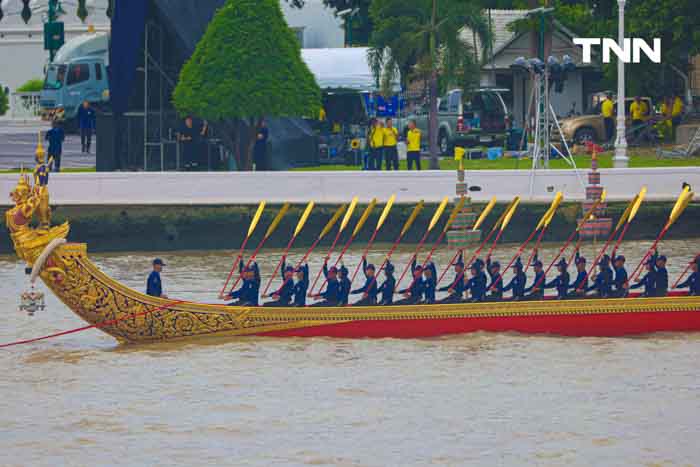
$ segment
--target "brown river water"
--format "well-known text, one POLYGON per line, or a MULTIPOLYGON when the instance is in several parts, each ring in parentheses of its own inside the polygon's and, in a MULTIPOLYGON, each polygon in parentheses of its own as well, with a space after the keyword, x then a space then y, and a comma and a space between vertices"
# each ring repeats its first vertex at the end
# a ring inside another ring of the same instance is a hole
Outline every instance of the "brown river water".
MULTIPOLYGON (((122 347, 101 332, 92 330, 60 338, 0 351, 0 466, 198 466, 209 465, 282 466, 624 466, 700 466, 700 334, 659 335, 617 339, 477 334, 425 340, 247 339, 122 347)), ((212 302, 231 264, 230 252, 197 252, 170 253, 94 254, 91 258, 112 277, 143 290, 152 257, 161 256, 168 264, 162 280, 170 297, 212 302)), ((28 287, 22 263, 0 256, 0 343, 39 336, 84 325, 64 306, 47 294, 48 309, 31 317, 17 311, 19 293, 28 287)), ((670 256, 669 269, 672 281, 700 246, 697 241, 664 241, 661 252, 670 256)), ((623 245, 630 267, 650 243, 623 245)), ((259 258, 264 275, 270 274, 279 253, 272 250, 259 258)), ((403 249, 395 258, 398 272, 411 252, 403 249)), ((503 262, 515 248, 503 246, 496 255, 503 262)), ((351 251, 346 264, 355 266, 361 250, 351 251)), ((379 264, 384 249, 377 247, 369 259, 379 264)), ((437 254, 438 269, 448 260, 447 251, 437 254)), ((549 258, 559 247, 548 246, 542 257, 549 258)), ((593 249, 588 245, 583 252, 592 261, 593 249)), ((312 261, 312 275, 321 264, 312 261)))

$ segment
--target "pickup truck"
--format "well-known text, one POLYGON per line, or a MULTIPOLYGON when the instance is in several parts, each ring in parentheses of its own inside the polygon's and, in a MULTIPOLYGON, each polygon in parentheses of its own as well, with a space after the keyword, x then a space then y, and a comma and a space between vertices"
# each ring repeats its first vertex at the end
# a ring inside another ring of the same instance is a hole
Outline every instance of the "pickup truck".
MULTIPOLYGON (((500 93, 509 91, 504 89, 478 89, 467 95, 460 89, 454 89, 438 101, 438 144, 441 154, 448 156, 452 155, 455 146, 471 147, 481 145, 505 145, 509 123, 508 110, 500 93)), ((429 126, 428 107, 419 107, 414 113, 408 116, 407 120, 415 120, 417 127, 427 136, 429 126)), ((427 144, 426 137, 423 142, 427 144)))

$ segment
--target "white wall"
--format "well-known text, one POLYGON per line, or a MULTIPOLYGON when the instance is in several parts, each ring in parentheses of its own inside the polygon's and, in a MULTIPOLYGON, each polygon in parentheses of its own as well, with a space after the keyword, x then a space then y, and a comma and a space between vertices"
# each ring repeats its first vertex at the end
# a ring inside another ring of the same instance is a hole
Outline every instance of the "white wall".
MULTIPOLYGON (((455 196, 456 173, 452 171, 394 172, 373 172, 350 171, 346 172, 268 172, 156 173, 63 173, 51 175, 51 203, 59 205, 133 205, 156 204, 167 205, 256 204, 262 200, 272 203, 290 202, 303 203, 313 200, 319 203, 337 203, 346 202, 356 195, 365 203, 375 196, 381 201, 396 193, 398 203, 414 203, 422 199, 428 202, 438 202, 445 196, 455 196)), ((531 178, 530 170, 467 171, 467 183, 480 186, 482 191, 470 193, 474 201, 487 201, 494 195, 503 203, 518 195, 525 201, 550 202, 556 191, 562 191, 567 201, 583 201, 585 192, 575 172, 570 170, 539 171, 535 177, 533 195, 529 197, 531 178)), ((700 167, 684 168, 614 169, 602 170, 602 183, 608 189, 608 200, 630 200, 645 184, 648 188, 648 200, 675 200, 680 192, 682 181, 700 187, 700 167)), ((0 174, 0 193, 10 193, 18 181, 18 174, 0 174)), ((0 198, 0 205, 11 203, 6 195, 0 198)))

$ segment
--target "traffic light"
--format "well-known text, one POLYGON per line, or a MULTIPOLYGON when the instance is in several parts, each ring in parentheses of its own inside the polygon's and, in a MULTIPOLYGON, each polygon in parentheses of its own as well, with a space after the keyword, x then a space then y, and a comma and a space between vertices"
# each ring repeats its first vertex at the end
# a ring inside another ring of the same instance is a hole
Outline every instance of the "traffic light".
POLYGON ((44 24, 44 49, 52 52, 58 50, 64 43, 65 38, 64 29, 64 22, 48 22, 44 24))

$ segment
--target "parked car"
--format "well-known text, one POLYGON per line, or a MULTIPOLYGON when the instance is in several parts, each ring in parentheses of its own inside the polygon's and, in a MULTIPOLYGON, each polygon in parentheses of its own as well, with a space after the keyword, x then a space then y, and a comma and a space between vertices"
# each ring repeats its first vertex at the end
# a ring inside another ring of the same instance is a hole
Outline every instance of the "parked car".
MULTIPOLYGON (((601 114, 601 107, 602 101, 596 102, 597 98, 588 114, 562 119, 560 123, 563 134, 567 141, 576 144, 583 144, 587 141, 598 143, 606 143, 606 139, 604 119, 601 114)), ((627 126, 631 125, 630 111, 629 110, 634 98, 626 98, 625 105, 627 120, 627 126)), ((652 99, 648 97, 643 97, 642 101, 646 102, 651 116, 654 110, 652 99)), ((615 102, 615 116, 617 111, 617 102, 615 102)), ((553 133, 558 139, 558 132, 553 133)))
MULTIPOLYGON (((507 108, 501 94, 509 91, 504 89, 478 89, 470 93, 465 93, 460 89, 455 89, 439 100, 438 109, 438 143, 440 151, 443 155, 451 156, 455 146, 473 147, 479 145, 504 145, 507 137, 507 130, 509 126, 509 120, 507 108)), ((408 116, 408 120, 415 120, 418 128, 427 135, 429 126, 429 114, 427 106, 421 106, 413 114, 408 116)), ((427 145, 427 137, 422 141, 427 145)))

